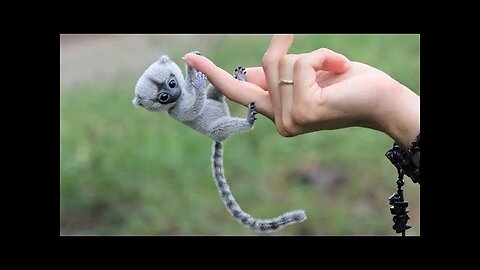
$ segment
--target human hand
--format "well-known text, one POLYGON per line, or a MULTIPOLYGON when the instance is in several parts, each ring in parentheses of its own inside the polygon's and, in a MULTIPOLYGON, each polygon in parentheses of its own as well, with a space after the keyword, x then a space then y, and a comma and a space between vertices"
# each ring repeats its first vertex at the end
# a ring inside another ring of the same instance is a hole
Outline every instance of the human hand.
POLYGON ((350 62, 345 56, 324 48, 301 54, 287 54, 293 40, 293 35, 274 35, 262 61, 262 67, 247 68, 246 82, 236 80, 227 72, 219 68, 207 58, 191 54, 185 55, 184 59, 189 65, 205 74, 211 83, 221 91, 230 99, 246 106, 255 100, 257 111, 271 119, 282 136, 289 137, 318 130, 335 129, 356 126, 372 128, 386 133, 403 146, 408 146, 420 130, 419 117, 419 96, 380 70, 359 62, 350 62), (293 85, 278 85, 282 79, 295 81, 293 85))

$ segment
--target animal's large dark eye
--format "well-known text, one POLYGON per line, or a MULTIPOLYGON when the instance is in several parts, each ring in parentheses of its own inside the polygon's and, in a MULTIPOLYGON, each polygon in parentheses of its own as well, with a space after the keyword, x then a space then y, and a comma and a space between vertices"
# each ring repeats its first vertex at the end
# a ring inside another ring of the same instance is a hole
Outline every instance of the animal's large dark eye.
POLYGON ((168 100, 169 96, 168 94, 164 93, 162 93, 159 98, 160 101, 162 102, 166 102, 168 100))
POLYGON ((171 78, 173 79, 171 79, 168 81, 168 85, 170 88, 174 88, 176 85, 177 84, 175 79, 171 78))

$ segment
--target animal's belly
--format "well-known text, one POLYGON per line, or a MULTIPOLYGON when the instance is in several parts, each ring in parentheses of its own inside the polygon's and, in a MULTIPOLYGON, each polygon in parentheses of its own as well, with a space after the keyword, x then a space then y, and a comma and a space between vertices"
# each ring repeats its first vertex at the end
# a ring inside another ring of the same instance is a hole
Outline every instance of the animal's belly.
POLYGON ((203 134, 207 135, 209 131, 209 124, 211 124, 207 122, 205 118, 201 117, 197 117, 197 118, 191 121, 189 121, 185 122, 186 125, 199 132, 203 134))
POLYGON ((228 107, 224 104, 217 101, 207 100, 205 107, 202 113, 194 120, 185 122, 185 124, 197 131, 203 134, 208 135, 212 128, 216 126, 229 115, 228 107))

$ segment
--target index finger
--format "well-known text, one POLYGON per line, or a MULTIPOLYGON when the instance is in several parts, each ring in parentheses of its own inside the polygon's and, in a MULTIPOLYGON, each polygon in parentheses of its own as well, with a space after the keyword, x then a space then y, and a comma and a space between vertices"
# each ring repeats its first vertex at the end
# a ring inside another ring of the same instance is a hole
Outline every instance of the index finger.
POLYGON ((268 91, 268 86, 266 80, 265 73, 262 67, 249 67, 251 68, 246 68, 246 81, 247 81, 256 85, 262 88, 263 90, 268 91))
POLYGON ((292 44, 293 40, 293 35, 278 35, 273 35, 273 36, 269 45, 266 51, 262 60, 262 66, 266 76, 266 81, 268 86, 268 90, 271 97, 276 123, 278 126, 277 120, 281 120, 282 104, 282 98, 281 93, 278 88, 279 76, 279 69, 278 71, 279 62, 288 52, 292 44))
POLYGON ((256 102, 256 110, 260 113, 272 119, 273 117, 273 111, 268 93, 258 86, 248 82, 237 80, 229 73, 218 67, 210 60, 204 56, 188 53, 183 58, 188 65, 205 74, 210 82, 227 97, 231 100, 246 106, 252 102, 256 102))

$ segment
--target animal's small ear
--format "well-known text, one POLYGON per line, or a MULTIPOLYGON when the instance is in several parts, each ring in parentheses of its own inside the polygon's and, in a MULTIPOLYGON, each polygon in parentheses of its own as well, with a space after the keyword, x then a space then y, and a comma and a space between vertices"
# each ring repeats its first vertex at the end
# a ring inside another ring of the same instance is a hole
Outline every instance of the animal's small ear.
POLYGON ((162 64, 170 62, 170 58, 166 55, 164 55, 160 57, 158 61, 160 62, 158 63, 162 63, 162 64))

